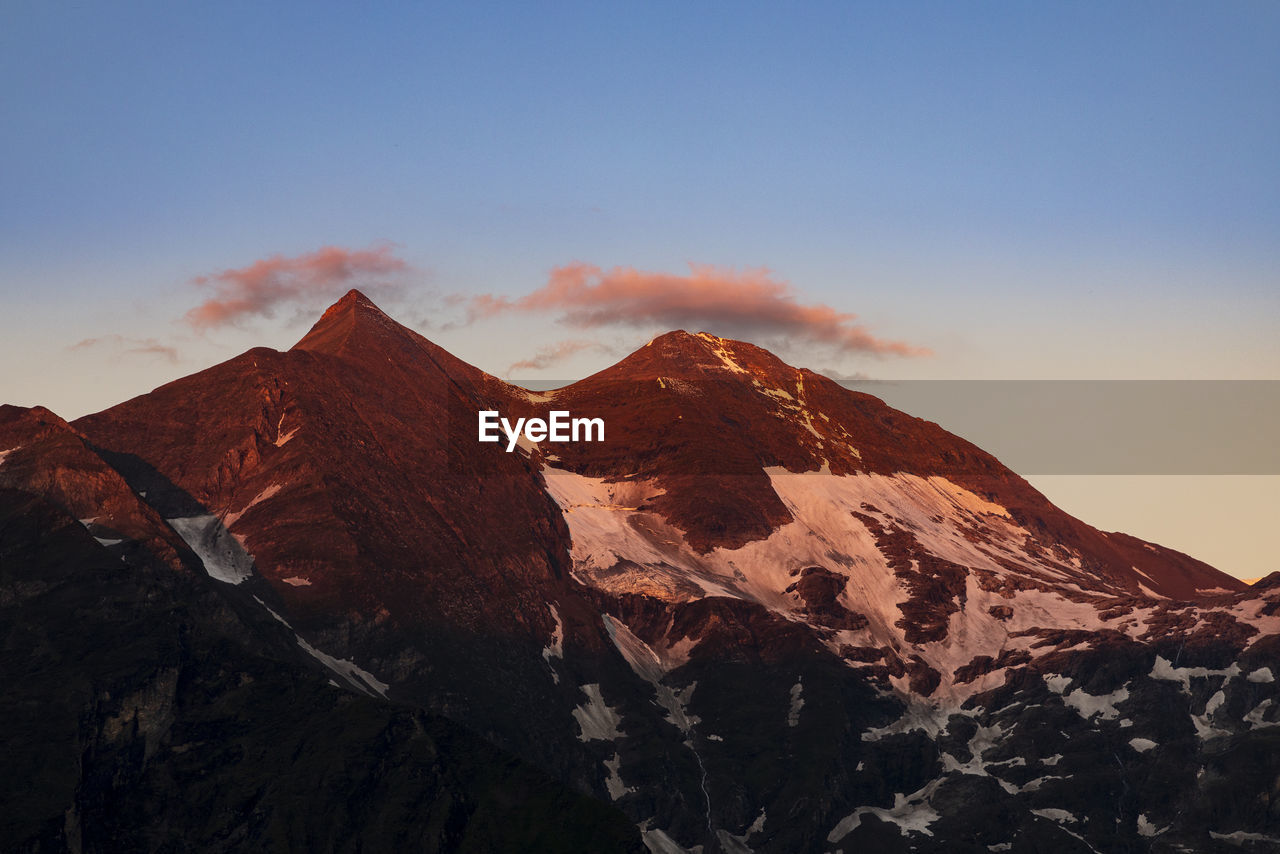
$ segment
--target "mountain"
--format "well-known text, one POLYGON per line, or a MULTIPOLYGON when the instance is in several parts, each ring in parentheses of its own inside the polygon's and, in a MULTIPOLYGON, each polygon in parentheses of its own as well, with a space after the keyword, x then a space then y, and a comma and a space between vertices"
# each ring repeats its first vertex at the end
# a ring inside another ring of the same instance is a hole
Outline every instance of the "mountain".
MULTIPOLYGON (((1280 841, 1280 721, 1273 667, 1280 648, 1280 580, 1246 585, 1186 555, 1124 535, 1100 532, 1064 513, 995 459, 966 441, 751 345, 702 333, 668 332, 606 370, 557 391, 532 393, 485 374, 392 320, 356 290, 331 307, 291 351, 256 350, 69 425, 44 411, 0 411, 0 485, 18 494, 17 519, 57 512, 87 528, 64 572, 68 589, 99 583, 92 562, 119 555, 181 592, 165 594, 216 639, 197 660, 230 673, 243 658, 272 662, 252 683, 280 693, 320 692, 325 716, 353 704, 370 722, 347 729, 329 716, 315 726, 349 734, 330 749, 295 740, 295 765, 276 755, 269 767, 291 780, 310 762, 384 762, 404 773, 396 804, 475 803, 472 771, 419 791, 409 786, 414 745, 378 733, 464 726, 440 759, 487 769, 504 750, 565 786, 624 812, 651 851, 1265 850, 1280 841), (481 411, 530 420, 559 412, 603 421, 603 441, 477 441, 481 411)), ((280 706, 257 709, 209 702, 224 723, 200 743, 213 752, 243 737, 273 743, 280 706)), ((343 847, 354 828, 402 826, 408 813, 374 813, 377 797, 352 814, 325 810, 327 834, 312 847, 343 847)), ((593 817, 582 826, 625 849, 607 806, 554 794, 548 807, 593 817)), ((142 764, 172 779, 181 764, 166 729, 142 764)), ((167 660, 161 637, 147 635, 129 666, 167 660)), ((243 816, 250 806, 202 794, 201 808, 243 816)), ((80 659, 69 650, 46 660, 54 674, 80 659)), ((154 827, 155 808, 118 826, 154 827)), ((34 564, 54 547, 35 544, 21 554, 34 564)), ((302 822, 277 800, 273 821, 302 822)), ((369 785, 339 776, 337 790, 369 785)), ((147 696, 176 697, 163 682, 147 696)))
POLYGON ((643 851, 636 832, 619 812, 565 787, 446 719, 337 687, 345 668, 305 645, 263 602, 205 574, 200 558, 65 422, 45 410, 2 407, 0 416, 0 532, 0 620, 7 702, 0 704, 0 745, 6 771, 0 784, 0 837, 5 851, 311 850, 540 851, 643 851))

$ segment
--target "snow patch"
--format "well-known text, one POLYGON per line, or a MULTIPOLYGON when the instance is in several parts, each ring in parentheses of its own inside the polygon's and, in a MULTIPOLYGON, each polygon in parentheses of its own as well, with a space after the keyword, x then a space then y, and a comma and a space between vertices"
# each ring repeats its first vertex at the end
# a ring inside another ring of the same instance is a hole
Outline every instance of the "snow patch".
POLYGON ((1106 695, 1094 695, 1088 694, 1082 689, 1078 689, 1063 697, 1064 703, 1077 711, 1084 720, 1092 720, 1095 716, 1102 720, 1115 720, 1119 715, 1116 705, 1127 700, 1130 696, 1127 687, 1122 687, 1106 695))
POLYGON ((563 658, 564 654, 563 650, 564 630, 563 623, 555 605, 548 602, 548 607, 555 623, 549 645, 542 650, 542 656, 549 662, 551 658, 563 658))
MULTIPOLYGON (((954 681, 955 671, 980 655, 995 657, 1006 651, 1026 651, 1035 658, 1055 650, 1038 646, 1033 630, 1047 626, 1069 630, 1116 629, 1134 635, 1146 630, 1141 621, 1152 609, 1135 608, 1121 624, 1101 619, 1103 589, 1082 589, 1078 558, 1057 558, 1034 546, 1035 538, 1014 521, 1006 509, 940 476, 925 478, 904 473, 831 475, 828 463, 817 477, 776 467, 765 468, 773 488, 793 518, 766 537, 735 549, 716 548, 702 555, 688 545, 684 533, 658 513, 642 509, 663 489, 654 481, 605 481, 544 465, 546 490, 561 509, 571 534, 572 578, 612 594, 638 593, 672 603, 723 595, 757 604, 796 621, 809 620, 796 596, 785 591, 806 568, 816 566, 848 579, 838 603, 868 620, 866 628, 843 632, 825 641, 837 655, 841 645, 889 647, 915 653, 943 676, 934 699, 957 700, 1001 684, 1008 672, 1002 668, 960 685, 954 681), (975 571, 966 580, 964 606, 950 615, 945 639, 921 644, 906 643, 899 604, 909 597, 869 529, 854 514, 874 516, 881 525, 910 532, 924 551, 961 566, 989 572, 998 579, 1019 575, 1034 580, 1029 589, 984 590, 975 571), (1012 607, 1012 616, 1002 621, 989 612, 994 606, 1012 607)), ((909 693, 907 680, 899 680, 898 693, 909 693)))
POLYGON ((290 441, 298 432, 300 428, 296 427, 286 433, 278 436, 274 443, 275 447, 282 447, 290 441))
POLYGON ((291 577, 282 578, 281 581, 286 584, 296 587, 309 586, 313 585, 308 579, 298 576, 289 576, 291 577))
MULTIPOLYGON (((1142 570, 1138 566, 1131 565, 1131 570, 1138 574, 1139 574, 1146 578, 1153 583, 1159 583, 1156 580, 1142 570)), ((1107 536, 1104 532, 1104 536, 1107 536)))
POLYGON ((260 492, 237 512, 227 513, 223 518, 223 526, 229 529, 252 507, 276 495, 283 488, 278 484, 271 484, 260 492))
POLYGON ((1156 592, 1139 581, 1138 585, 1141 591, 1146 597, 1154 599, 1168 599, 1168 597, 1156 592))
POLYGON ((919 731, 931 738, 935 738, 947 729, 950 714, 967 714, 963 712, 918 698, 914 695, 908 695, 903 698, 906 703, 906 710, 891 723, 883 727, 869 729, 861 734, 861 741, 876 741, 892 735, 919 731))
POLYGON ((349 684, 365 693, 371 695, 375 694, 385 699, 390 686, 348 659, 338 659, 316 648, 300 636, 296 636, 298 644, 314 658, 324 664, 332 671, 344 677, 349 684))
MULTIPOLYGON (((970 738, 967 748, 971 757, 968 762, 961 764, 955 757, 948 753, 943 753, 941 757, 944 773, 958 773, 976 776, 991 776, 983 759, 984 753, 994 747, 1005 733, 1005 729, 997 725, 989 727, 979 726, 974 735, 970 738)), ((1014 759, 991 765, 1015 764, 1026 764, 1022 756, 1014 759)), ((1016 791, 1016 788, 999 781, 1007 791, 1016 791)))
POLYGON ((906 833, 920 833, 928 836, 932 836, 929 826, 939 818, 939 814, 931 808, 920 792, 910 796, 898 793, 892 808, 884 808, 864 806, 859 808, 838 823, 827 836, 827 841, 835 844, 860 825, 863 815, 872 814, 884 821, 896 824, 906 833))
POLYGON ((201 561, 208 575, 217 580, 232 584, 240 584, 254 573, 254 560, 215 515, 200 516, 175 518, 166 520, 171 527, 186 543, 201 561))
POLYGON ((680 845, 665 832, 659 829, 647 829, 647 821, 640 826, 642 841, 651 854, 701 854, 702 846, 696 846, 692 849, 687 849, 680 845))
POLYGON ((1157 743, 1149 739, 1139 737, 1135 737, 1129 741, 1129 745, 1137 752, 1142 753, 1148 752, 1158 746, 1157 743))
POLYGON ((1211 715, 1225 703, 1225 693, 1221 690, 1217 690, 1206 703, 1205 710, 1205 715, 1211 715))
POLYGON ((1181 682, 1184 691, 1189 691, 1191 678, 1222 677, 1229 680, 1240 674, 1239 664, 1233 663, 1226 669, 1217 670, 1201 667, 1177 667, 1161 656, 1157 656, 1150 672, 1150 678, 1160 680, 1181 682))
POLYGON ((316 648, 299 635, 285 619, 268 606, 258 597, 254 596, 255 600, 279 622, 292 631, 299 646, 316 660, 345 681, 348 686, 358 692, 371 696, 379 696, 385 699, 390 686, 356 664, 352 660, 336 658, 316 648))
POLYGON ((658 686, 667 672, 683 663, 687 660, 687 652, 682 655, 673 648, 662 655, 633 633, 626 624, 607 614, 602 614, 602 622, 611 640, 635 673, 652 685, 658 686))
POLYGON ((1256 707, 1245 716, 1244 721, 1249 725, 1251 729, 1273 727, 1280 726, 1280 722, 1272 722, 1264 720, 1264 716, 1269 708, 1272 704, 1272 699, 1265 699, 1256 707))
POLYGON ((612 741, 623 736, 617 727, 621 720, 615 709, 609 706, 602 697, 599 684, 592 683, 581 686, 581 690, 587 695, 587 702, 573 710, 572 714, 579 724, 580 730, 579 740, 585 742, 592 740, 612 741))
POLYGON ((788 714, 787 723, 789 727, 796 727, 799 722, 799 714, 804 704, 802 680, 798 680, 792 687, 790 691, 790 706, 788 714))
POLYGON ((1139 814, 1137 821, 1137 828, 1139 835, 1145 838, 1152 838, 1166 831, 1168 827, 1162 828, 1158 828, 1147 818, 1145 814, 1139 814))
POLYGON ((1214 714, 1225 702, 1225 693, 1221 690, 1217 690, 1206 703, 1203 714, 1191 714, 1191 719, 1200 740, 1206 740, 1220 736, 1227 736, 1231 733, 1224 729, 1214 726, 1211 720, 1214 714))
POLYGON ((1210 831, 1211 838, 1237 845, 1242 845, 1253 842, 1262 842, 1280 845, 1280 837, 1273 837, 1254 832, 1236 831, 1226 834, 1210 831))
POLYGON ((621 761, 619 755, 615 752, 611 758, 602 762, 607 772, 605 783, 606 788, 612 800, 616 801, 624 795, 636 789, 625 786, 620 774, 621 761))
POLYGON ((795 399, 790 393, 780 388, 766 387, 754 379, 753 383, 762 394, 771 398, 789 403, 794 403, 795 399))
POLYGON ((1263 667, 1249 673, 1246 677, 1247 681, 1254 683, 1271 683, 1275 681, 1270 667, 1263 667))
POLYGON ((1064 693, 1065 689, 1070 685, 1073 680, 1069 677, 1058 674, 1046 677, 1045 676, 1044 681, 1047 687, 1052 691, 1060 695, 1064 693))
POLYGON ((1072 708, 1085 720, 1092 720, 1095 716, 1102 720, 1114 720, 1120 715, 1116 706, 1129 698, 1128 686, 1123 686, 1106 695, 1094 695, 1086 693, 1081 687, 1067 694, 1063 693, 1072 680, 1062 674, 1044 678, 1047 688, 1062 696, 1064 704, 1072 708))
POLYGON ((699 332, 696 336, 704 341, 707 347, 722 363, 727 370, 733 373, 745 374, 749 372, 735 361, 724 345, 726 340, 704 332, 699 332))
MULTIPOLYGON (((1173 681, 1181 683, 1183 692, 1190 693, 1191 678, 1220 678, 1225 682, 1241 674, 1239 665, 1233 662, 1228 668, 1218 670, 1201 667, 1177 667, 1161 656, 1157 656, 1150 673, 1151 678, 1166 681, 1173 681)), ((1191 721, 1200 739, 1205 740, 1231 734, 1226 730, 1214 726, 1210 718, 1225 701, 1225 693, 1219 689, 1210 697, 1202 714, 1190 713, 1191 721)))

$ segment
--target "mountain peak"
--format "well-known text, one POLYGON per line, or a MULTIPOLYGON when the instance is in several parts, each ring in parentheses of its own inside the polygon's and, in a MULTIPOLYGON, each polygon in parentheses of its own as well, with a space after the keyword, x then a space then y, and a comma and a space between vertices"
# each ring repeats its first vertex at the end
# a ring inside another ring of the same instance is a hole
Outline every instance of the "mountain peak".
POLYGON ((291 350, 325 354, 384 370, 388 364, 424 367, 434 372, 442 372, 455 380, 481 386, 504 383, 452 355, 410 328, 396 321, 384 312, 360 290, 352 289, 325 311, 311 329, 291 350))
POLYGON ((322 314, 319 323, 324 323, 326 319, 331 319, 336 316, 353 312, 371 312, 384 317, 388 317, 378 306, 361 291, 353 288, 334 303, 322 314))
POLYGON ((691 332, 681 329, 667 332, 652 339, 647 346, 705 346, 709 344, 737 343, 730 339, 722 338, 705 331, 691 332))
POLYGON ((44 436, 54 433, 76 433, 75 429, 58 415, 45 407, 37 405, 29 408, 4 404, 0 406, 0 451, 11 450, 11 444, 8 440, 16 436, 44 436))
POLYGON ((358 330, 373 327, 394 327, 398 325, 359 289, 351 289, 325 311, 307 334, 292 349, 328 352, 338 352, 358 330))
POLYGON ((363 292, 356 288, 352 288, 329 309, 331 310, 346 306, 355 305, 359 305, 376 309, 377 307, 363 292))
POLYGON ((722 337, 703 331, 692 333, 685 330, 675 330, 656 337, 604 373, 620 372, 640 376, 717 376, 735 376, 741 379, 760 378, 768 376, 791 376, 795 370, 767 351, 751 343, 722 337))

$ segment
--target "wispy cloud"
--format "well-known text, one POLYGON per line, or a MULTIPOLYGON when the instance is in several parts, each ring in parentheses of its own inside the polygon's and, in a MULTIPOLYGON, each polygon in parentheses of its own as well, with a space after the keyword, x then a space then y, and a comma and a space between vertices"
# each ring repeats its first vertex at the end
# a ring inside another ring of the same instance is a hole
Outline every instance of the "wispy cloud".
POLYGON ((116 335, 107 335, 84 339, 66 348, 71 351, 76 351, 107 348, 112 350, 118 355, 156 356, 175 364, 179 358, 178 350, 173 346, 165 344, 154 338, 139 339, 116 335))
POLYGON ((577 339, 571 339, 558 342, 540 349, 530 358, 515 362, 507 369, 507 376, 511 376, 521 371, 541 370, 560 363, 574 354, 585 351, 613 352, 612 349, 596 341, 577 339))
POLYGON ((873 376, 861 371, 856 371, 852 373, 846 373, 834 368, 828 368, 817 371, 822 374, 838 382, 853 382, 864 383, 877 382, 873 376))
POLYGON ((606 270, 594 265, 575 263, 553 269, 545 286, 517 299, 485 294, 473 297, 466 303, 469 321, 515 312, 558 312, 560 321, 577 328, 590 329, 614 326, 704 329, 732 334, 782 335, 790 339, 826 345, 845 353, 909 356, 929 355, 930 350, 904 342, 878 338, 857 321, 857 316, 820 303, 802 303, 793 287, 764 269, 736 270, 691 264, 689 274, 649 272, 621 266, 606 270))
POLYGON ((188 312, 184 319, 198 330, 233 324, 252 317, 272 317, 277 309, 287 305, 336 298, 348 289, 357 286, 374 289, 387 289, 389 279, 409 271, 409 265, 395 255, 392 244, 377 244, 369 248, 356 250, 335 246, 327 246, 312 252, 290 257, 275 255, 243 267, 195 277, 193 284, 214 290, 213 296, 188 312))

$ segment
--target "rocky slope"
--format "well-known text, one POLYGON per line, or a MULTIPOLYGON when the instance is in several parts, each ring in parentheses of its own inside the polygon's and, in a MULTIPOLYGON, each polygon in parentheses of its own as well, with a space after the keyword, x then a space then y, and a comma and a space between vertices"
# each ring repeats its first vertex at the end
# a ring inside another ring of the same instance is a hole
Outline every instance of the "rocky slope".
POLYGON ((0 465, 0 651, 7 698, 0 706, 0 752, 6 759, 0 782, 0 846, 6 851, 177 851, 308 850, 540 851, 643 850, 637 832, 620 812, 564 787, 446 719, 338 687, 343 672, 310 649, 255 596, 206 576, 197 557, 65 423, 45 411, 8 407, 0 412, 0 436, 25 440, 0 465), (98 515, 79 518, 91 504, 98 515))
MULTIPOLYGON (((71 498, 30 474, 40 431, 0 435, 0 483, 40 495, 88 523, 101 548, 145 554, 152 571, 207 585, 292 652, 292 667, 322 671, 364 709, 423 709, 442 714, 576 789, 616 804, 655 851, 1266 850, 1280 839, 1280 734, 1273 669, 1280 625, 1280 584, 1244 585, 1189 557, 1134 538, 1097 531, 1060 511, 995 459, 963 440, 742 342, 680 331, 664 335, 609 369, 558 391, 533 394, 483 374, 391 320, 355 291, 334 305, 290 352, 259 349, 53 432, 92 482, 71 498), (478 410, 525 418, 561 409, 606 423, 603 443, 522 442, 515 452, 477 441, 478 410)), ((375 819, 364 813, 333 821, 362 826, 375 819)))

